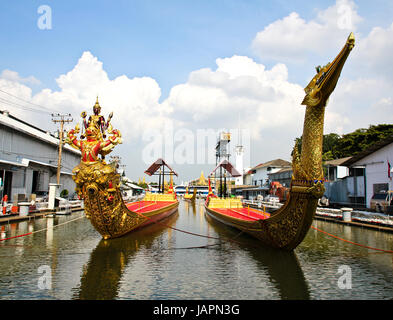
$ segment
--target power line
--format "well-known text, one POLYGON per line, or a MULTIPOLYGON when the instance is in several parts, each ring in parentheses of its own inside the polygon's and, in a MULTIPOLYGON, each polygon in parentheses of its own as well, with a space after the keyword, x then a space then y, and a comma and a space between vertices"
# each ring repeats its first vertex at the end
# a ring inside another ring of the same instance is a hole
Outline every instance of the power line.
POLYGON ((1 97, 0 98, 0 102, 8 106, 19 108, 21 109, 30 111, 35 112, 49 114, 51 114, 52 113, 48 111, 38 110, 31 107, 21 105, 17 103, 10 101, 7 100, 1 97))
POLYGON ((56 111, 58 111, 38 104, 33 103, 29 101, 23 99, 19 97, 9 93, 5 91, 0 89, 0 92, 4 93, 10 96, 22 101, 26 103, 28 103, 34 106, 45 109, 51 112, 56 111))

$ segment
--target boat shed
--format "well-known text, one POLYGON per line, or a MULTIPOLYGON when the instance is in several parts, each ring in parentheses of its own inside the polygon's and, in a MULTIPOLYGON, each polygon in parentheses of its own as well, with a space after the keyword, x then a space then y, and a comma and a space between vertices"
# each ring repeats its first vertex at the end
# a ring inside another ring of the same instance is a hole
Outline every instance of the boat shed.
MULTIPOLYGON (((38 196, 44 196, 49 192, 49 183, 56 183, 59 139, 45 131, 9 114, 7 111, 0 111, 0 173, 1 185, 0 192, 1 198, 7 194, 10 203, 15 197, 28 198, 32 193, 38 196)), ((62 156, 62 162, 60 182, 61 186, 59 191, 66 190, 70 196, 75 192, 75 184, 72 178, 72 170, 80 161, 80 152, 66 145, 63 145, 62 156)))

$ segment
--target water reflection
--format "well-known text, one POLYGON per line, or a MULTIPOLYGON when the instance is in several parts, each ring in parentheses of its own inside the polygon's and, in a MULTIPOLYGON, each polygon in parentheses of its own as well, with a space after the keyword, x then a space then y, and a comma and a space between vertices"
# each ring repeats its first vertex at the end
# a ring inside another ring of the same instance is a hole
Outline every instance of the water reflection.
MULTIPOLYGON (((214 237, 235 239, 238 243, 208 239, 177 231, 161 225, 154 225, 118 239, 103 241, 87 219, 76 219, 80 214, 12 223, 0 227, 0 235, 3 239, 34 231, 34 234, 0 242, 0 299, 207 299, 319 299, 389 299, 393 298, 392 265, 392 255, 377 252, 341 241, 311 229, 302 243, 293 253, 283 252, 264 247, 254 238, 206 217, 202 199, 198 199, 195 204, 180 201, 179 212, 163 222, 189 232, 214 237), (38 279, 37 268, 42 265, 50 266, 52 273, 52 290, 41 291, 36 284, 38 279), (343 290, 338 287, 339 269, 344 264, 352 269, 352 290, 343 290)), ((313 226, 348 240, 383 249, 393 250, 393 234, 315 220, 313 226)))
MULTIPOLYGON (((240 245, 240 249, 245 251, 256 263, 257 269, 267 272, 269 283, 263 284, 267 287, 272 287, 277 294, 279 299, 288 299, 293 300, 306 299, 310 299, 310 291, 297 257, 295 252, 288 252, 274 249, 264 246, 257 240, 245 234, 239 234, 239 231, 233 228, 225 226, 212 219, 209 215, 205 215, 206 218, 216 232, 225 237, 235 239, 240 245)), ((219 254, 221 263, 228 268, 234 265, 232 255, 229 250, 222 250, 223 254, 219 254)))
POLYGON ((185 210, 186 210, 188 214, 189 213, 192 212, 195 216, 196 214, 196 203, 197 201, 190 202, 188 201, 184 201, 185 210))
MULTIPOLYGON (((73 299, 104 300, 117 298, 120 286, 120 281, 124 271, 131 257, 135 255, 141 248, 150 248, 155 240, 155 239, 168 230, 167 227, 161 224, 154 224, 147 227, 122 237, 108 240, 101 240, 91 254, 89 261, 82 274, 79 288, 74 289, 73 299)), ((179 215, 177 211, 175 214, 162 221, 166 225, 174 225, 179 215)))

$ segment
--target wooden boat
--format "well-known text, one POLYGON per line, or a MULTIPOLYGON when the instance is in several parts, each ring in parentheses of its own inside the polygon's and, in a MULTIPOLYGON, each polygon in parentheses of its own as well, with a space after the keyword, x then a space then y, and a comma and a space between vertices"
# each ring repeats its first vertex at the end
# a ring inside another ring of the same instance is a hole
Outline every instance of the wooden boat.
MULTIPOLYGON (((89 117, 89 121, 85 122, 86 112, 82 113, 85 132, 78 139, 76 135, 80 132, 79 124, 67 133, 66 143, 81 151, 81 163, 73 169, 73 178, 76 184, 76 191, 80 198, 84 200, 84 211, 94 227, 105 239, 120 237, 130 232, 165 218, 177 211, 178 203, 175 194, 153 194, 147 193, 143 201, 126 204, 123 201, 120 190, 120 176, 117 172, 114 164, 107 164, 104 159, 107 154, 111 152, 114 146, 122 142, 120 130, 113 130, 110 123, 111 115, 107 121, 99 114, 100 108, 98 100, 93 108, 95 114, 89 117), (107 140, 105 134, 109 134, 107 140)), ((161 167, 161 164, 153 164, 154 171, 161 167)), ((152 167, 146 171, 151 172, 152 167)))
POLYGON ((196 198, 197 190, 195 187, 193 190, 193 194, 189 194, 188 191, 188 187, 187 190, 186 194, 184 194, 183 199, 187 201, 194 202, 196 198))
POLYGON ((214 195, 209 196, 205 203, 206 213, 213 218, 228 225, 235 227, 257 238, 266 245, 287 250, 293 250, 302 242, 310 227, 314 217, 318 201, 324 192, 322 162, 322 148, 324 113, 328 98, 335 88, 345 62, 354 45, 355 40, 352 32, 348 38, 346 43, 333 62, 323 67, 317 67, 317 73, 304 90, 306 95, 302 103, 306 107, 300 156, 297 143, 294 148, 292 163, 293 174, 288 197, 284 205, 279 209, 269 215, 262 212, 251 212, 245 209, 238 200, 216 198, 214 195))

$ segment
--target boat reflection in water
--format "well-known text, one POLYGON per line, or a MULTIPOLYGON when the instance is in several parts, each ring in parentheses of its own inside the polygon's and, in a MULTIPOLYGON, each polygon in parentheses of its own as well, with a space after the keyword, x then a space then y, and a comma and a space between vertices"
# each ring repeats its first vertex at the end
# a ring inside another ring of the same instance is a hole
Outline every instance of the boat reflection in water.
POLYGON ((117 298, 123 273, 131 257, 137 253, 143 247, 149 249, 152 245, 157 237, 169 230, 166 226, 174 225, 179 215, 177 211, 176 213, 156 224, 151 225, 122 237, 108 240, 102 239, 91 254, 88 264, 81 277, 80 286, 74 290, 73 299, 100 300, 109 300, 117 298))
MULTIPOLYGON (((209 223, 216 232, 226 238, 231 239, 235 239, 246 253, 256 262, 256 269, 267 270, 267 283, 262 284, 266 289, 266 291, 277 293, 278 297, 268 297, 273 299, 292 300, 310 299, 310 290, 295 252, 279 250, 264 245, 254 238, 244 233, 239 233, 237 229, 223 225, 212 218, 208 214, 204 214, 209 223)), ((232 255, 227 251, 226 256, 223 260, 217 259, 216 262, 225 264, 227 266, 234 265, 233 261, 227 259, 232 255)), ((224 264, 222 267, 225 268, 224 264)))
MULTIPOLYGON (((187 201, 184 201, 185 209, 185 210, 187 213, 192 212, 195 216, 196 214, 196 205, 197 207, 196 201, 191 202, 187 201)), ((198 206, 199 208, 199 203, 198 206)))

